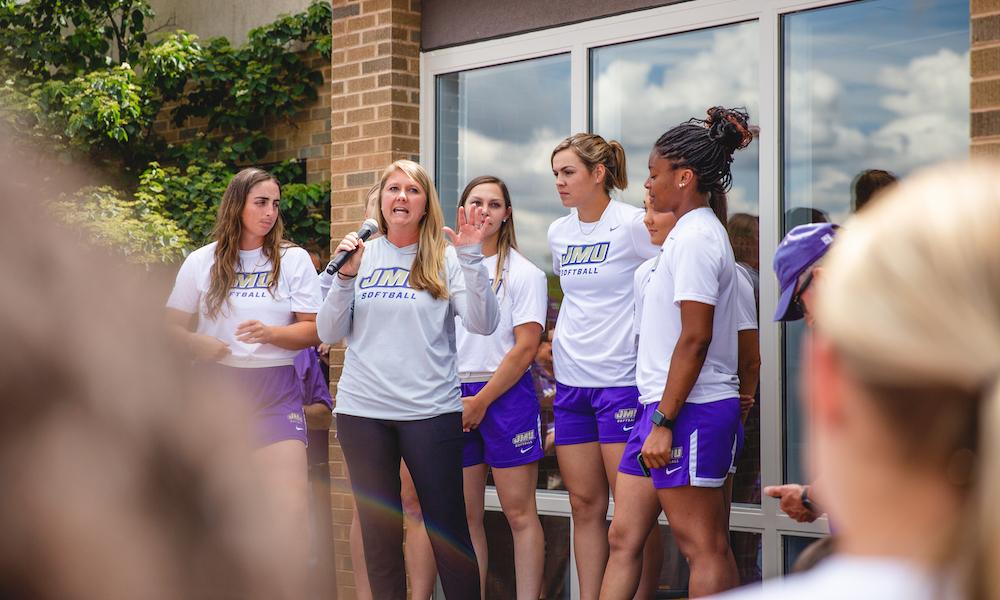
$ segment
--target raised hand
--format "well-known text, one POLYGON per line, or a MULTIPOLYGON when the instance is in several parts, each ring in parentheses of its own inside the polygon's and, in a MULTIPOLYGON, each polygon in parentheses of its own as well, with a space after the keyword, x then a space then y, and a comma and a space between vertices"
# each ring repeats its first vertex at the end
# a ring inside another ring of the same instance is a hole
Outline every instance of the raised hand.
POLYGON ((443 227, 443 231, 449 238, 455 247, 481 244, 484 237, 484 233, 490 221, 485 208, 469 206, 465 207, 459 206, 457 210, 456 221, 458 232, 448 227, 443 227))

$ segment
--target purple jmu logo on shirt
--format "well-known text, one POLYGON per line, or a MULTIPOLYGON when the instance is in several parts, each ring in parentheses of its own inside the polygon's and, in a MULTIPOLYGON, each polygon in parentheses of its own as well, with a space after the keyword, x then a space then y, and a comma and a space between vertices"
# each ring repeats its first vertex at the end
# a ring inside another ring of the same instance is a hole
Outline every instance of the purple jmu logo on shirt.
POLYGON ((237 272, 235 280, 232 289, 238 289, 242 290, 253 289, 267 289, 272 281, 273 277, 270 272, 253 272, 249 273, 237 272))
POLYGON ((599 242, 599 243, 584 245, 569 245, 566 251, 561 257, 561 267, 575 265, 596 264, 603 263, 607 258, 610 246, 610 242, 599 242))
POLYGON ((409 287, 409 279, 410 271, 399 267, 392 267, 390 268, 380 268, 373 270, 371 274, 361 279, 359 285, 360 289, 366 289, 375 287, 386 288, 405 288, 409 287))

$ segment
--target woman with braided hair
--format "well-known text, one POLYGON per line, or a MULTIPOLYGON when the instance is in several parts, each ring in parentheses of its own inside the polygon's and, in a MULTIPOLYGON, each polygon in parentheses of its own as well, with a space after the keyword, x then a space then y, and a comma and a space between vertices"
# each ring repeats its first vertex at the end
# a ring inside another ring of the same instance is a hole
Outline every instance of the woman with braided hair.
POLYGON ((713 107, 705 120, 694 119, 670 129, 657 140, 648 159, 649 176, 645 184, 654 211, 673 213, 677 220, 665 242, 645 289, 640 323, 636 376, 641 406, 634 433, 622 462, 641 462, 650 477, 619 475, 615 516, 609 536, 613 552, 602 588, 602 598, 631 598, 639 579, 635 564, 643 539, 655 524, 656 510, 647 508, 651 483, 690 568, 689 596, 698 597, 735 587, 739 582, 735 560, 729 546, 728 513, 724 486, 734 455, 740 415, 737 336, 739 276, 725 227, 726 211, 725 193, 731 184, 733 153, 753 141, 746 111, 713 107))

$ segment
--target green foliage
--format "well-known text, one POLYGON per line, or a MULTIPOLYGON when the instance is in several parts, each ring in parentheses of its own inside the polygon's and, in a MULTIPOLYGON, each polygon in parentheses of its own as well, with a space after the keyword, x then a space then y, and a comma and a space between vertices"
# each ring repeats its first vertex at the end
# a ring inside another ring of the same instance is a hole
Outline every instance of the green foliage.
POLYGON ((234 173, 226 168, 223 163, 217 162, 206 165, 190 165, 185 168, 170 166, 162 167, 154 161, 141 176, 136 195, 160 198, 167 214, 182 229, 187 232, 194 246, 200 246, 210 241, 218 205, 229 181, 234 173))
MULTIPOLYGON (((132 257, 158 256, 167 261, 177 256, 169 251, 147 253, 151 240, 169 240, 161 248, 204 243, 210 235, 218 202, 230 178, 242 166, 259 162, 274 145, 263 132, 264 123, 296 115, 316 99, 322 75, 303 61, 304 52, 330 56, 332 11, 328 2, 318 2, 302 13, 281 18, 250 32, 246 45, 234 46, 223 37, 201 42, 197 36, 183 31, 170 32, 151 43, 144 25, 154 15, 147 0, 0 0, 0 121, 18 137, 46 141, 49 147, 87 159, 133 193, 94 188, 76 198, 77 210, 63 210, 76 225, 93 218, 87 229, 98 240, 121 242, 132 257), (179 127, 192 117, 205 118, 207 125, 199 135, 180 144, 168 145, 154 130, 155 118, 170 105, 170 117, 179 127), (187 235, 171 236, 172 227, 180 227, 187 235), (134 226, 133 234, 121 233, 134 226)), ((283 215, 288 235, 297 243, 326 247, 329 184, 284 185, 283 215)), ((290 182, 287 164, 278 179, 290 182)))
POLYGON ((171 117, 176 127, 193 117, 206 118, 206 135, 171 149, 171 158, 182 163, 202 159, 207 154, 231 164, 252 162, 260 159, 270 151, 273 143, 260 131, 268 119, 289 118, 317 99, 317 87, 323 83, 322 75, 303 61, 303 55, 315 51, 328 58, 331 50, 330 26, 332 13, 329 3, 315 3, 305 13, 283 17, 268 25, 252 30, 245 45, 236 48, 223 38, 213 38, 203 49, 200 62, 194 63, 187 79, 187 91, 173 109, 171 117), (289 51, 293 44, 299 51, 289 51), (215 133, 225 135, 221 141, 215 133))
POLYGON ((109 141, 124 144, 148 127, 149 116, 144 114, 142 92, 136 81, 135 73, 127 63, 107 69, 93 71, 77 77, 66 84, 60 84, 59 94, 64 100, 61 104, 61 115, 66 121, 65 135, 76 143, 88 147, 101 145, 109 141))
POLYGON ((65 223, 78 229, 94 243, 115 249, 122 253, 130 262, 144 264, 171 262, 179 259, 190 245, 190 241, 185 231, 170 219, 162 215, 156 203, 164 198, 136 197, 130 200, 122 198, 119 192, 110 187, 83 188, 72 197, 52 203, 51 207, 55 216, 65 223))
POLYGON ((135 63, 141 49, 146 43, 145 20, 154 15, 146 0, 0 0, 0 63, 5 70, 27 74, 40 79, 70 80, 83 72, 98 69, 122 62, 135 63))
POLYGON ((286 237, 297 244, 322 252, 328 245, 330 234, 330 224, 327 214, 331 189, 328 181, 317 185, 297 184, 293 183, 282 186, 281 210, 286 229, 286 237))
MULTIPOLYGON (((192 165, 182 168, 174 166, 163 167, 153 162, 142 175, 136 194, 137 199, 147 199, 150 205, 165 206, 167 215, 188 234, 194 247, 211 241, 218 207, 225 189, 235 172, 219 161, 206 166, 192 165)), ((300 245, 316 248, 324 248, 329 238, 330 227, 326 212, 329 201, 330 188, 328 183, 316 184, 282 184, 281 214, 286 226, 285 237, 300 245)), ((280 181, 294 178, 296 167, 286 162, 271 171, 280 181)))
POLYGON ((157 43, 143 48, 140 58, 140 64, 144 67, 143 84, 151 89, 158 90, 162 100, 175 100, 181 96, 185 85, 193 70, 205 60, 205 53, 198 41, 198 36, 184 31, 177 31, 168 35, 157 43))

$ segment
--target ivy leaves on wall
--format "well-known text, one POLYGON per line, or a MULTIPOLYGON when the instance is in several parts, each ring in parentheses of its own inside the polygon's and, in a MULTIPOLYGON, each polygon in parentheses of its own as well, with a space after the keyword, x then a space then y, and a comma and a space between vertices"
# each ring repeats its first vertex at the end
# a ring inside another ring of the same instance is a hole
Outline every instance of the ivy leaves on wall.
MULTIPOLYGON (((235 46, 224 37, 204 41, 185 31, 147 32, 146 23, 154 14, 146 0, 0 0, 0 123, 14 135, 63 154, 68 160, 85 161, 104 171, 114 188, 92 188, 77 194, 82 208, 75 218, 90 219, 99 240, 154 239, 177 252, 129 250, 130 259, 154 262, 174 259, 179 252, 206 241, 219 199, 230 177, 240 167, 260 161, 274 145, 264 132, 264 124, 290 118, 316 100, 323 76, 303 59, 310 55, 330 56, 332 11, 328 2, 313 3, 305 12, 284 17, 251 31, 245 44, 235 46), (170 145, 156 133, 154 122, 165 111, 178 126, 193 118, 205 123, 197 137, 170 145), (130 239, 127 231, 141 222, 162 228, 162 236, 136 229, 130 239), (125 231, 125 236, 109 235, 106 225, 125 231)), ((327 246, 329 184, 284 185, 286 233, 297 244, 327 246)))

